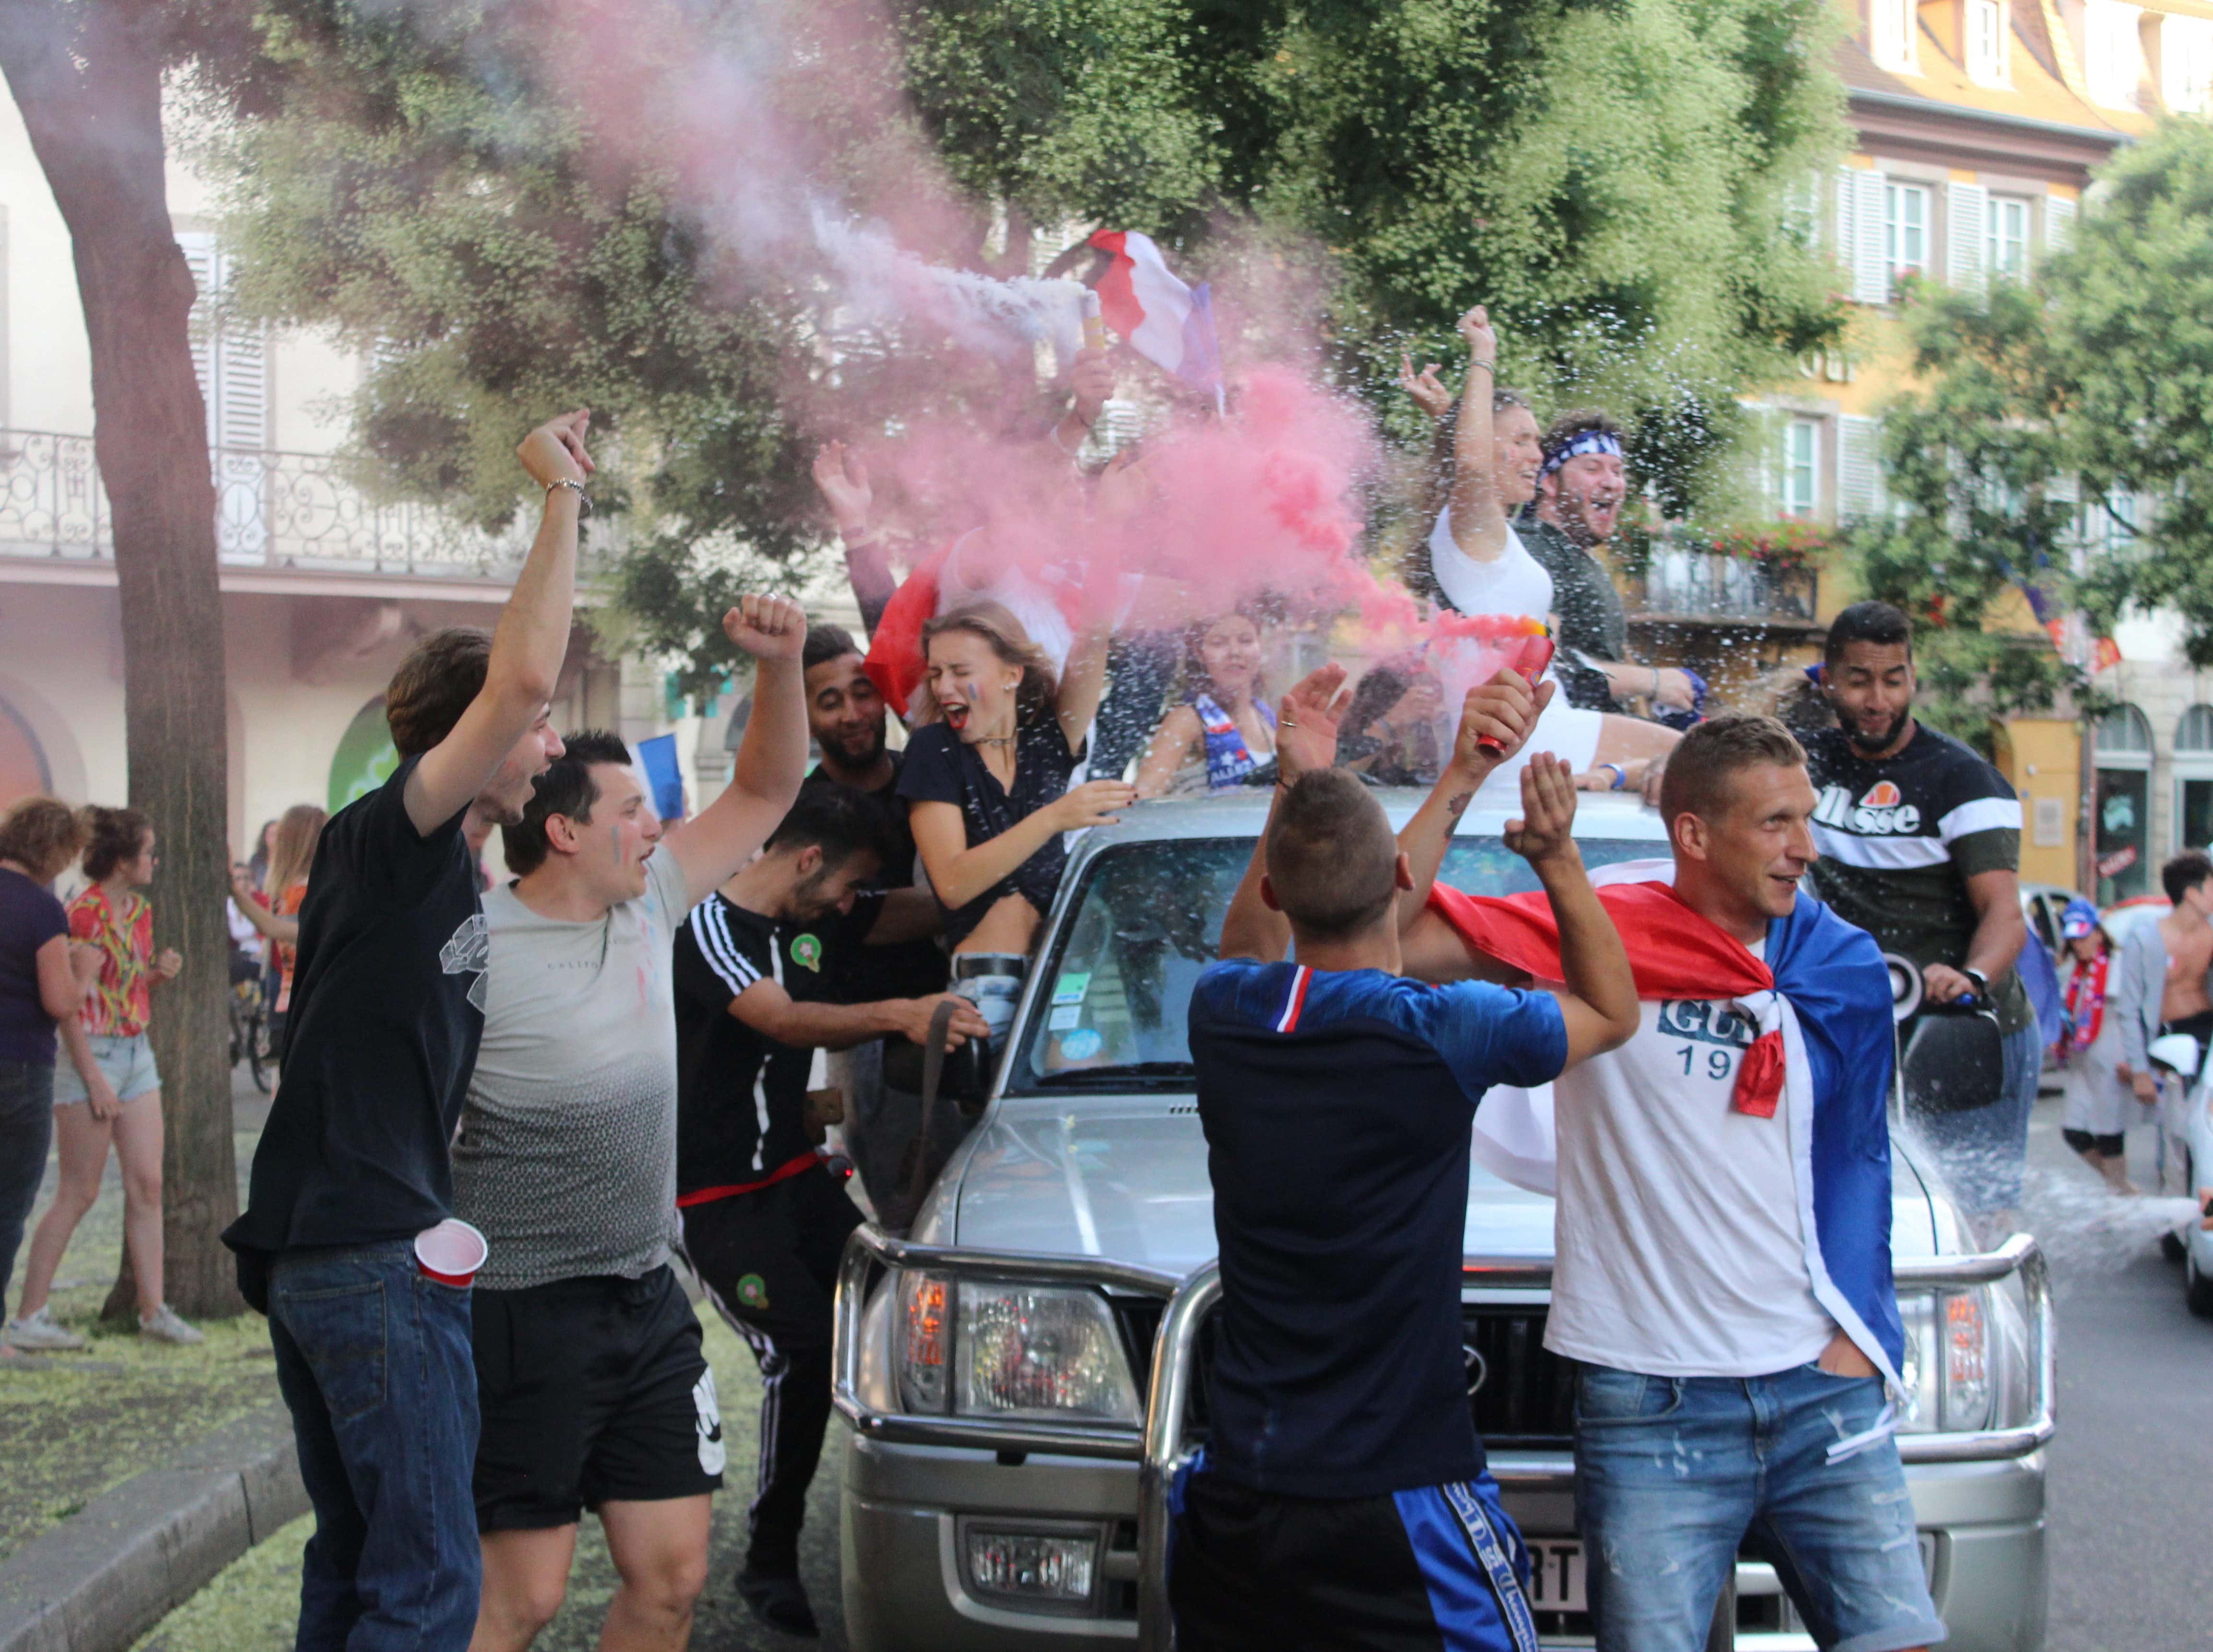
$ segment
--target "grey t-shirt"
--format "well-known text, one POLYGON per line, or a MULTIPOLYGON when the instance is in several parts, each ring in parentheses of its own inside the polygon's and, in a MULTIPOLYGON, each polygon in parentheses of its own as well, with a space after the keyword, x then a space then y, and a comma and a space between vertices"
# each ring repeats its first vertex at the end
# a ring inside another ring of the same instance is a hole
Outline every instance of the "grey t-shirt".
POLYGON ((505 885, 483 898, 490 938, 484 1033, 451 1155, 457 1213, 485 1233, 491 1252, 476 1280, 482 1288, 512 1290, 589 1275, 639 1277, 668 1262, 675 1228, 677 1058, 671 960, 674 933, 690 909, 685 875, 670 855, 659 850, 647 860, 647 893, 593 922, 559 920, 536 915, 505 885))

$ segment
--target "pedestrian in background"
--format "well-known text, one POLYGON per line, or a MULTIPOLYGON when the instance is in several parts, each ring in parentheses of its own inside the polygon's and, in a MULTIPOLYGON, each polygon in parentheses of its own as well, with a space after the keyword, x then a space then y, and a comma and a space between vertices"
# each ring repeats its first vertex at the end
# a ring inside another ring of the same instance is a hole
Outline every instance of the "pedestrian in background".
MULTIPOLYGON (((69 918, 49 887, 82 848, 83 827, 69 807, 51 797, 34 796, 17 801, 0 819, 0 1299, 11 1278, 15 1253, 42 1180, 52 1137, 58 1027, 82 1083, 106 1090, 76 1014, 82 991, 69 956, 69 918)), ((0 1358, 17 1357, 12 1341, 0 1341, 0 1358)))
POLYGON ((2173 910, 2157 922, 2136 925, 2119 948, 2112 996, 2120 1037, 2119 1072, 2137 1100, 2160 1121, 2159 1178, 2163 1192, 2168 1157, 2179 1161, 2182 1123, 2177 1115, 2187 1082, 2164 1085, 2149 1057, 2149 1046, 2162 1036, 2182 1033, 2198 1040, 2201 1059, 2213 1035, 2213 859, 2202 850, 2185 850, 2161 867, 2161 884, 2173 910), (2171 1137, 2177 1151, 2171 1156, 2167 1149, 2171 1137))
POLYGON ((2125 1170, 2125 1131, 2136 1107, 2128 1082, 2121 1075, 2121 1017, 2108 1011, 2115 953, 2094 905, 2080 898, 2070 901, 2061 917, 2061 936, 2068 952, 2070 969, 2064 985, 2067 1026, 2059 1045, 2064 1097, 2062 1135, 2068 1146, 2103 1178, 2115 1193, 2134 1194, 2125 1170))
POLYGON ((237 875, 232 881, 236 907, 271 944, 277 988, 270 1014, 271 1047, 281 1056, 285 1018, 290 1008, 299 929, 298 916, 306 899, 308 873, 328 814, 313 803, 290 807, 279 821, 267 872, 258 889, 237 875))
POLYGON ((57 1194, 33 1235, 19 1316, 8 1326, 7 1339, 21 1348, 82 1348, 84 1339, 55 1322, 47 1300, 55 1272, 77 1226, 96 1201, 111 1146, 121 1164, 125 1243, 137 1285, 139 1334, 156 1341, 189 1346, 204 1339, 163 1300, 162 1126, 159 1076, 149 1041, 154 984, 176 978, 183 962, 174 948, 154 952, 151 904, 139 892, 156 876, 155 833, 147 817, 131 809, 91 806, 84 811, 83 875, 91 881, 67 906, 73 960, 83 997, 80 1017, 105 1089, 89 1088, 77 1071, 58 1072, 53 1096, 60 1164, 57 1194))

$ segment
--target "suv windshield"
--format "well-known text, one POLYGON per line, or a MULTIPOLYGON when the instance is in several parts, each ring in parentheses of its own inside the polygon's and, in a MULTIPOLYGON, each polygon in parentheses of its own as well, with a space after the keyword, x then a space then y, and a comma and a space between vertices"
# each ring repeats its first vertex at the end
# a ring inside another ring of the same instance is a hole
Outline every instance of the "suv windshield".
MULTIPOLYGON (((1086 867, 1077 899, 1046 966, 1050 993, 1029 1022, 1009 1075, 1009 1094, 1060 1094, 1088 1088, 1187 1089, 1193 1080, 1186 1038, 1186 1008, 1197 976, 1215 956, 1223 914, 1253 852, 1250 838, 1165 839, 1105 850, 1086 867)), ((1473 893, 1500 895, 1538 887, 1527 864, 1495 838, 1455 838, 1443 865, 1440 881, 1473 893)), ((1652 840, 1578 838, 1585 864, 1593 868, 1665 853, 1664 844, 1652 840)))

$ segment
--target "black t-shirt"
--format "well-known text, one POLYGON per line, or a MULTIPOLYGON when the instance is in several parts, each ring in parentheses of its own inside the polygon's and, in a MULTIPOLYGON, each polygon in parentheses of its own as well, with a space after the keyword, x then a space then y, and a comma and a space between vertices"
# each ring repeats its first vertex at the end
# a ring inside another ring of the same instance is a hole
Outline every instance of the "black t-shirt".
MULTIPOLYGON (((678 931, 673 954, 679 1052, 678 1190, 680 1196, 759 1183, 812 1149, 804 1125, 804 1106, 814 1051, 784 1045, 757 1031, 729 1012, 731 1003, 764 977, 777 981, 795 1000, 823 1001, 826 997, 820 964, 826 945, 824 924, 789 930, 716 893, 698 905, 678 931)), ((861 916, 874 902, 862 902, 852 922, 873 921, 861 916)))
MULTIPOLYGON (((827 981, 826 1002, 863 1004, 887 999, 918 997, 943 991, 949 977, 945 954, 932 937, 871 948, 857 936, 849 936, 830 951, 824 968, 827 981)), ((893 769, 891 783, 875 791, 857 791, 880 816, 879 832, 884 851, 883 870, 867 887, 875 891, 911 887, 915 880, 916 850, 905 805, 897 795, 904 754, 888 753, 893 769)), ((841 785, 818 766, 804 780, 802 790, 841 785)))
POLYGON ((1619 663, 1628 657, 1625 607, 1604 564, 1555 526, 1539 520, 1532 509, 1514 524, 1523 546, 1552 578, 1558 642, 1565 652, 1555 661, 1554 671, 1570 704, 1583 709, 1606 710, 1618 709, 1605 674, 1576 659, 1619 663))
MULTIPOLYGON (((917 731, 910 741, 897 790, 903 800, 953 802, 962 808, 969 847, 1001 836, 1033 812, 1061 796, 1082 754, 1071 752, 1056 722, 1047 716, 1021 725, 1015 740, 1015 771, 1012 790, 1003 788, 972 746, 962 741, 947 724, 932 723, 917 731)), ((995 902, 1009 893, 1020 893, 1042 915, 1050 905, 1067 860, 1063 836, 1056 834, 1009 875, 959 910, 947 912, 948 944, 955 945, 975 928, 995 902)))
POLYGON ((319 841, 302 908, 282 1078, 253 1159, 247 1210, 223 1237, 242 1257, 241 1280, 253 1301, 259 1280, 248 1259, 299 1248, 359 1245, 412 1236, 451 1215, 452 1186, 448 1151, 478 1052, 489 939, 479 898, 477 869, 461 830, 466 811, 418 835, 405 806, 404 789, 418 759, 408 759, 381 789, 332 815, 319 841))
MULTIPOLYGON (((1965 744, 1918 724, 1912 738, 1897 755, 1878 762, 1862 757, 1840 728, 1801 734, 1809 757, 1809 775, 1820 795, 1812 829, 1820 857, 1810 874, 1817 895, 1846 920, 1869 932, 1883 948, 1920 963, 1964 966, 1978 918, 1965 887, 1966 878, 1990 870, 2018 870, 2021 814, 2016 794, 2003 775, 1965 744)), ((2010 973, 1992 986, 2000 1027, 2009 1033, 2027 1024, 2031 1011, 2017 975, 2010 973)))

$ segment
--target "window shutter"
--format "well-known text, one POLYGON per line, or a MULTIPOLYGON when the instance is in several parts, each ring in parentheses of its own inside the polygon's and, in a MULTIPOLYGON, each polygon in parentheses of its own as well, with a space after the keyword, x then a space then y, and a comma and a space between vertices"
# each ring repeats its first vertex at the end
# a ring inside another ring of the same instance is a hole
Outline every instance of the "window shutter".
POLYGON ((1839 167, 1835 180, 1835 203, 1834 235, 1832 246, 1839 260, 1850 265, 1855 255, 1855 200, 1856 169, 1839 167))
POLYGON ((264 453, 269 443, 268 349, 265 327, 224 321, 220 302, 229 279, 229 259, 212 233, 186 230, 177 236, 195 282, 197 295, 190 324, 195 372, 204 399, 217 503, 216 528, 219 552, 226 561, 266 561, 269 548, 264 453))
POLYGON ((1983 186, 1954 182, 1948 186, 1947 279, 1954 290, 1980 294, 1986 290, 1987 280, 1985 245, 1990 205, 1988 191, 1983 186))
POLYGON ((1852 299, 1862 303, 1881 304, 1888 302, 1891 290, 1884 244, 1887 176, 1878 171, 1856 170, 1853 178, 1852 299))
POLYGON ((2047 197, 2045 203, 2045 241, 2047 250, 2063 250, 2071 243, 2077 207, 2074 200, 2058 197, 2047 197))
POLYGON ((190 318, 190 339, 195 375, 207 411, 211 440, 214 426, 216 352, 210 304, 216 290, 216 250, 212 233, 186 231, 176 236, 194 283, 196 296, 190 318))
POLYGON ((1875 515, 1881 508, 1882 482, 1880 448, 1880 420, 1862 416, 1844 415, 1839 418, 1838 449, 1838 509, 1840 519, 1848 520, 1875 515))

